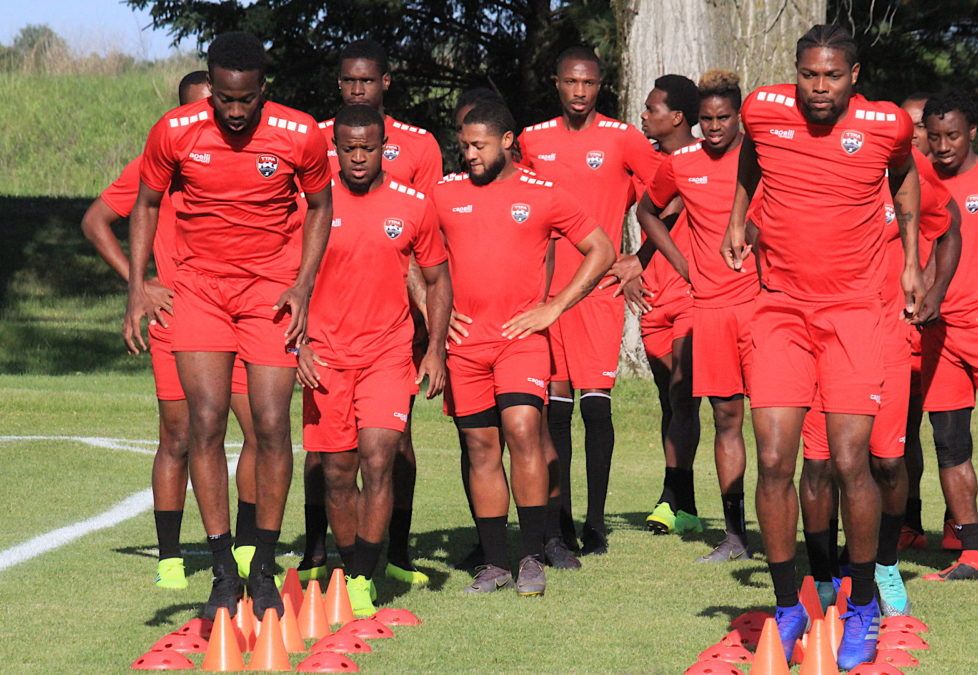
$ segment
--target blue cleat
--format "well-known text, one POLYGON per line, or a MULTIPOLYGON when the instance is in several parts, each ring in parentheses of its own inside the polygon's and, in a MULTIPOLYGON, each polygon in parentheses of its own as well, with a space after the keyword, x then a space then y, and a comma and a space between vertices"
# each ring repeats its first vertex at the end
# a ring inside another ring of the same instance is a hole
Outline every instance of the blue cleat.
POLYGON ((810 619, 803 605, 800 602, 791 607, 777 607, 775 617, 781 642, 787 660, 790 661, 797 640, 800 640, 810 626, 810 619))
POLYGON ((877 653, 877 644, 880 626, 880 608, 875 598, 869 603, 861 606, 853 605, 851 601, 847 601, 848 611, 841 617, 844 622, 843 636, 838 651, 838 665, 840 669, 849 670, 863 663, 870 663, 875 660, 877 653))

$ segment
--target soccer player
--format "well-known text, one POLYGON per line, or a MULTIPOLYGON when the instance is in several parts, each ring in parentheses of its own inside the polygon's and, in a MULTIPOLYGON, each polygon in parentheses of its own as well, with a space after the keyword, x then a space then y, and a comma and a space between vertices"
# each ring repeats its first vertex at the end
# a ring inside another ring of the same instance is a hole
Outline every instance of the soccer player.
MULTIPOLYGON (((434 185, 442 176, 442 159, 437 141, 427 130, 401 122, 384 113, 384 96, 391 82, 387 56, 382 46, 373 40, 365 39, 349 43, 341 52, 338 85, 344 105, 366 105, 384 115, 387 138, 383 150, 383 167, 387 176, 429 195, 434 185)), ((413 447, 409 414, 407 430, 400 439, 394 465, 394 505, 390 523, 387 575, 397 580, 416 585, 426 585, 429 577, 414 567, 408 545, 416 474, 416 460, 413 447)), ((323 476, 320 453, 307 453, 304 473, 306 540, 304 556, 298 567, 301 581, 322 578, 326 573, 325 537, 327 526, 323 476)), ((415 366, 419 365, 425 353, 427 340, 424 281, 412 262, 408 279, 415 329, 415 366)), ((318 124, 326 136, 330 166, 335 175, 339 170, 337 150, 331 131, 333 119, 318 124)))
MULTIPOLYGON (((553 364, 547 422, 559 460, 561 512, 560 517, 569 528, 562 538, 557 530, 549 532, 548 548, 577 550, 577 537, 573 530, 570 471, 572 455, 571 423, 575 390, 580 390, 580 409, 585 428, 585 451, 589 506, 581 534, 582 554, 602 554, 608 550, 605 510, 614 444, 611 391, 615 384, 624 320, 624 302, 609 288, 588 295, 581 303, 561 316, 549 332, 553 364)), ((603 65, 591 48, 571 47, 557 58, 554 80, 562 109, 561 116, 525 128, 519 138, 524 164, 548 180, 574 192, 584 211, 594 218, 611 238, 617 252, 621 250, 624 214, 630 204, 632 176, 645 183, 651 180, 656 164, 654 149, 636 128, 598 113, 596 105, 603 79, 603 65)), ((581 255, 571 241, 556 239, 551 294, 555 294, 566 286, 581 264, 581 255)), ((566 557, 568 551, 553 551, 566 557)))
POLYGON ((174 180, 181 184, 180 198, 176 201, 176 271, 174 283, 174 312, 178 319, 172 346, 190 414, 190 475, 213 558, 214 583, 203 615, 212 619, 220 606, 234 614, 243 589, 231 550, 224 437, 235 353, 246 363, 250 406, 256 434, 256 549, 247 582, 257 618, 273 607, 280 615, 284 609, 273 578, 274 556, 292 471, 289 407, 295 380, 294 344, 304 336, 309 298, 330 229, 331 205, 325 139, 310 116, 264 99, 266 56, 260 40, 244 32, 218 35, 207 50, 211 98, 170 111, 152 128, 143 154, 140 189, 131 219, 131 266, 124 338, 133 354, 145 348, 139 324, 155 310, 147 296, 145 274, 163 193, 174 180), (301 182, 309 209, 302 223, 293 218, 301 182), (301 242, 295 230, 302 226, 301 242))
POLYGON ((333 223, 329 248, 323 260, 310 305, 308 344, 300 347, 298 379, 305 386, 303 410, 303 446, 307 451, 319 453, 325 478, 328 515, 346 573, 349 596, 355 616, 373 615, 372 580, 383 546, 393 504, 392 470, 398 443, 405 432, 410 404, 423 377, 429 376, 428 399, 440 394, 445 384, 445 344, 452 297, 446 255, 431 198, 391 178, 381 169, 387 140, 383 115, 367 104, 341 107, 331 128, 339 166, 338 179, 333 182, 333 223), (431 340, 417 373, 412 360, 413 323, 410 316, 406 282, 409 256, 413 253, 426 283, 431 340), (363 490, 357 488, 358 471, 363 479, 363 490))
POLYGON ((817 397, 825 416, 829 449, 839 483, 853 587, 838 658, 840 668, 852 668, 875 657, 880 617, 874 581, 880 513, 880 492, 869 468, 869 439, 879 407, 883 377, 882 291, 885 283, 884 208, 882 193, 888 175, 904 250, 902 280, 907 313, 915 318, 923 295, 917 248, 920 185, 911 152, 912 124, 907 114, 890 102, 870 102, 853 91, 859 72, 855 42, 839 25, 816 25, 798 40, 796 51, 797 84, 760 87, 745 100, 740 116, 745 128, 735 200, 722 252, 729 266, 740 271, 750 250, 745 241, 745 214, 759 181, 764 180, 759 209, 759 250, 763 281, 751 327, 754 357, 751 375, 751 401, 758 456, 757 513, 777 599, 776 621, 787 655, 810 621, 796 594, 794 557, 798 510, 794 472, 803 419, 817 397))
POLYGON ((456 311, 473 319, 461 343, 451 342, 448 355, 449 383, 447 405, 464 436, 470 459, 470 485, 479 534, 486 562, 466 592, 483 593, 514 586, 505 542, 509 489, 503 469, 500 429, 510 452, 510 477, 520 523, 522 550, 516 589, 521 596, 542 595, 547 584, 543 567, 549 477, 541 441, 541 414, 550 372, 548 341, 541 333, 594 287, 614 260, 613 244, 597 224, 574 204, 574 199, 549 182, 529 175, 513 166, 511 153, 516 124, 505 105, 482 101, 465 116, 460 144, 470 173, 449 176, 435 187, 435 203, 448 250, 456 311), (540 302, 545 288, 545 255, 553 231, 569 239, 585 257, 569 283, 546 302, 540 302))
MULTIPOLYGON (((157 278, 146 281, 151 303, 164 312, 149 329, 149 345, 160 418, 159 443, 152 470, 154 513, 159 549, 159 559, 155 584, 160 588, 185 589, 187 584, 180 548, 180 536, 188 475, 188 411, 185 394, 180 384, 171 347, 175 320, 172 314, 172 290, 175 267, 173 260, 175 213, 168 190, 161 203, 161 215, 153 249, 157 278)), ((85 213, 81 225, 83 232, 106 263, 128 282, 129 262, 112 230, 114 221, 130 216, 138 194, 140 156, 126 166, 121 175, 94 200, 85 213)), ((247 570, 254 552, 255 537, 254 470, 255 439, 247 399, 247 385, 244 364, 236 358, 232 378, 231 407, 241 427, 244 439, 236 476, 239 499, 234 554, 240 570, 247 570)), ((183 105, 207 98, 210 94, 206 71, 193 71, 184 77, 178 85, 179 102, 183 105)))
POLYGON ((978 360, 975 322, 978 318, 978 284, 976 277, 978 262, 978 159, 974 150, 978 113, 974 100, 960 91, 928 99, 924 109, 924 118, 937 176, 950 193, 961 216, 961 260, 943 303, 941 321, 925 329, 922 336, 922 370, 923 408, 928 412, 933 431, 942 490, 954 522, 953 529, 961 543, 962 550, 958 561, 946 569, 923 578, 933 580, 978 579, 978 510, 975 505, 978 488, 972 457, 971 415, 975 402, 976 371, 978 360))

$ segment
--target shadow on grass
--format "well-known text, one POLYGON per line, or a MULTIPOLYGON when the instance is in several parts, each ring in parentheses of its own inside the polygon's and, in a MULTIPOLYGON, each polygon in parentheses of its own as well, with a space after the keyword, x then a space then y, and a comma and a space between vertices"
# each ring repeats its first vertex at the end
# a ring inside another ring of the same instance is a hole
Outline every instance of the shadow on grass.
POLYGON ((726 616, 728 621, 728 629, 729 623, 742 614, 753 611, 761 611, 773 614, 772 610, 773 602, 771 606, 765 606, 757 605, 749 607, 740 606, 716 605, 707 607, 696 614, 699 616, 709 618, 714 618, 718 616, 726 616))

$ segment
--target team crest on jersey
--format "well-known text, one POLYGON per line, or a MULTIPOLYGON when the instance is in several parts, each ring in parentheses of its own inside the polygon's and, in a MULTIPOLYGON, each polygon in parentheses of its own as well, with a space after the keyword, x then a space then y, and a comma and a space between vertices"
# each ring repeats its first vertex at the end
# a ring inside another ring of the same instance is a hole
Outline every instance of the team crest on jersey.
POLYGON ((841 136, 841 144, 843 149, 846 153, 851 155, 860 150, 863 144, 864 140, 863 134, 859 132, 850 130, 845 130, 841 136))
POLYGON ((395 144, 388 144, 384 146, 383 152, 383 156, 385 160, 391 161, 396 160, 400 153, 400 147, 395 144))
POLYGON ((969 213, 974 214, 978 211, 978 194, 973 194, 968 196, 965 201, 965 208, 969 213))
POLYGON ((513 220, 519 224, 526 222, 529 217, 531 209, 529 205, 524 203, 514 203, 511 207, 511 213, 513 220))
POLYGON ((888 225, 894 221, 895 217, 895 210, 894 206, 889 204, 885 204, 885 223, 888 225))
POLYGON ((271 177, 277 170, 279 161, 276 155, 271 155, 263 154, 257 156, 257 168, 260 174, 266 178, 271 177))
POLYGON ((403 230, 403 220, 396 218, 387 218, 384 223, 384 230, 388 237, 393 240, 400 236, 403 230))
POLYGON ((604 153, 601 151, 589 151, 586 156, 586 165, 593 170, 595 170, 602 166, 604 159, 604 153))

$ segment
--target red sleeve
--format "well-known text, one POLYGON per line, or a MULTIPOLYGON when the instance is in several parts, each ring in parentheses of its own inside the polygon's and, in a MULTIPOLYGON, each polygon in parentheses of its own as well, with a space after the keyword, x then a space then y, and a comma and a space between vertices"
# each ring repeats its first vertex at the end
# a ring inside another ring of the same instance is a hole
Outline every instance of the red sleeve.
POLYGON ((650 198, 655 206, 660 209, 665 208, 678 193, 673 164, 673 156, 669 155, 661 164, 659 168, 647 189, 650 198))
POLYGON ((898 108, 896 113, 897 117, 897 128, 891 153, 890 166, 895 167, 902 165, 911 153, 913 133, 913 124, 908 114, 902 109, 898 108))
POLYGON ((440 147, 430 132, 423 137, 422 156, 419 166, 413 178, 413 186, 428 196, 434 186, 443 177, 443 167, 440 147))
POLYGON ((656 151, 648 139, 639 131, 630 125, 625 132, 624 151, 625 162, 628 170, 644 184, 648 185, 655 175, 659 162, 656 151))
POLYGON ((443 241, 435 208, 431 197, 424 199, 424 207, 421 219, 412 247, 417 262, 420 267, 433 267, 446 261, 448 256, 443 241))
POLYGON ((140 180, 153 190, 163 192, 167 189, 177 168, 177 158, 172 146, 172 141, 167 119, 164 117, 159 120, 151 130, 144 149, 140 170, 140 180))
POLYGON ((920 235, 926 239, 932 241, 943 235, 950 228, 951 218, 947 205, 952 199, 952 195, 940 182, 934 183, 921 175, 920 180, 920 216, 919 225, 920 235))
POLYGON ((299 163, 296 168, 296 177, 303 190, 309 194, 317 193, 329 185, 331 177, 331 172, 327 156, 327 146, 325 136, 314 121, 310 126, 308 134, 302 134, 303 144, 300 150, 299 163))
POLYGON ((137 157, 126 165, 118 178, 101 193, 100 199, 121 218, 129 216, 135 203, 139 191, 141 157, 137 157))
POLYGON ((576 246, 599 226, 596 220, 586 215, 571 194, 558 187, 550 188, 552 192, 550 215, 550 222, 552 230, 567 238, 570 242, 576 246))

